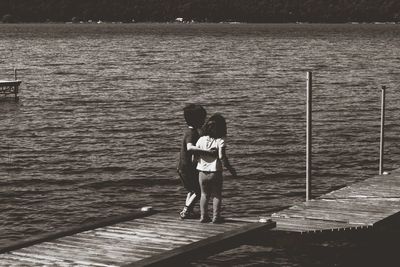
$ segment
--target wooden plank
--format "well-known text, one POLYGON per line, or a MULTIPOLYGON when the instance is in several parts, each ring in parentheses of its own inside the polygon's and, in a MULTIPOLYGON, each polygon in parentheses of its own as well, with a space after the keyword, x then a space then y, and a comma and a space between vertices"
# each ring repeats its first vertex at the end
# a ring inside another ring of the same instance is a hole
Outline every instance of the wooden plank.
MULTIPOLYGON (((136 247, 140 248, 143 246, 143 242, 138 243, 134 243, 129 240, 119 240, 116 243, 114 239, 106 240, 108 239, 97 239, 92 241, 86 240, 85 241, 89 243, 92 242, 98 243, 101 242, 106 244, 104 245, 111 244, 114 246, 121 247, 127 247, 132 248, 132 249, 136 247)), ((76 236, 72 236, 68 238, 70 239, 64 238, 60 239, 55 242, 56 244, 60 243, 65 244, 70 244, 68 245, 79 247, 80 244, 87 244, 82 241, 82 237, 77 238, 76 236)), ((148 244, 145 247, 156 251, 159 250, 163 250, 161 251, 168 249, 165 245, 156 243, 158 244, 156 244, 152 245, 148 244)), ((146 248, 141 248, 144 249, 146 248)))
POLYGON ((386 216, 378 215, 372 215, 374 214, 360 216, 360 214, 339 214, 341 213, 334 214, 330 214, 328 210, 326 212, 318 211, 316 212, 310 209, 300 211, 290 210, 277 214, 272 215, 273 218, 278 217, 289 218, 293 217, 294 218, 301 218, 315 220, 320 220, 340 222, 354 224, 362 224, 371 225, 375 222, 384 218, 386 216))
MULTIPOLYGON (((141 254, 152 254, 164 252, 167 248, 159 247, 144 247, 141 245, 128 243, 128 242, 121 244, 119 241, 118 244, 112 245, 114 244, 104 244, 106 249, 109 250, 118 252, 123 253, 131 253, 132 251, 136 252, 138 251, 143 253, 141 254)), ((40 248, 49 249, 59 250, 68 253, 82 252, 82 247, 85 247, 85 244, 81 244, 81 246, 77 246, 72 243, 68 242, 56 242, 52 243, 47 242, 34 246, 40 246, 40 248)))
POLYGON ((326 233, 330 232, 334 232, 357 231, 362 229, 366 229, 369 227, 349 227, 331 228, 325 227, 327 228, 320 229, 316 229, 311 227, 284 225, 279 225, 278 223, 277 229, 272 231, 290 233, 311 234, 326 233))
POLYGON ((78 262, 86 264, 98 265, 107 266, 112 265, 116 261, 111 261, 101 253, 94 251, 90 248, 81 247, 80 250, 65 250, 64 248, 56 247, 50 247, 42 246, 40 247, 34 246, 22 249, 14 252, 21 252, 25 254, 25 256, 29 255, 31 256, 56 260, 65 263, 78 263, 78 262))
MULTIPOLYGON (((169 214, 158 213, 150 217, 140 219, 139 221, 152 221, 157 223, 162 222, 174 222, 195 225, 205 225, 203 224, 199 224, 199 220, 197 219, 190 219, 182 220, 178 217, 172 216, 169 214)), ((239 222, 232 220, 227 220, 224 222, 224 226, 231 226, 235 227, 239 222)), ((217 226, 224 227, 221 225, 215 225, 217 226)))
POLYGON ((85 224, 80 226, 72 227, 59 231, 32 237, 19 241, 13 243, 0 248, 0 254, 3 253, 14 250, 40 243, 56 239, 65 236, 72 235, 77 233, 86 231, 118 223, 124 221, 126 221, 151 215, 155 213, 154 211, 151 210, 147 211, 142 211, 133 213, 126 215, 118 216, 102 220, 92 223, 85 224))
MULTIPOLYGON (((180 220, 169 217, 156 217, 150 216, 152 217, 138 219, 137 222, 143 222, 151 224, 157 224, 183 225, 189 228, 189 227, 193 227, 202 229, 202 228, 206 229, 211 227, 207 227, 208 224, 202 224, 197 220, 180 220)), ((226 221, 223 225, 221 224, 214 224, 212 228, 212 229, 216 229, 227 230, 225 229, 230 228, 232 229, 243 223, 226 221)))
POLYGON ((123 225, 127 227, 131 226, 132 228, 137 227, 141 224, 140 228, 149 229, 158 229, 162 228, 167 229, 180 229, 184 231, 191 230, 192 232, 196 232, 205 233, 203 232, 218 233, 222 231, 223 231, 223 229, 219 229, 212 227, 211 227, 207 224, 203 225, 203 224, 198 223, 198 225, 194 225, 186 224, 182 222, 173 222, 168 223, 164 222, 156 223, 152 223, 141 221, 137 221, 133 222, 133 221, 123 225))
POLYGON ((137 235, 135 236, 120 235, 113 233, 108 233, 102 232, 97 235, 101 237, 103 236, 108 237, 112 237, 119 238, 127 240, 133 240, 148 241, 156 243, 165 243, 166 245, 169 244, 186 244, 192 242, 189 240, 184 241, 174 240, 169 240, 161 238, 156 237, 142 236, 137 235))
POLYGON ((46 261, 36 259, 28 257, 22 257, 17 255, 13 255, 13 254, 8 253, 6 254, 2 254, 0 259, 2 259, 2 257, 6 257, 6 259, 10 259, 13 263, 16 263, 16 266, 20 266, 20 264, 26 264, 26 266, 50 266, 48 262, 46 261))
POLYGON ((172 250, 159 255, 136 262, 125 265, 125 267, 138 266, 166 266, 180 264, 188 261, 188 259, 193 260, 217 253, 224 250, 229 247, 234 246, 242 242, 249 235, 255 234, 264 230, 273 228, 276 224, 272 221, 267 223, 254 223, 243 226, 238 229, 233 230, 193 243, 172 250))
POLYGON ((109 266, 113 265, 120 266, 121 261, 134 259, 138 260, 154 255, 154 253, 144 253, 140 251, 133 250, 128 252, 117 250, 116 251, 113 247, 109 247, 105 250, 98 250, 86 249, 82 247, 78 250, 74 250, 66 249, 62 247, 58 247, 57 249, 53 249, 49 251, 43 252, 41 254, 53 255, 58 258, 73 261, 71 262, 76 263, 84 261, 93 265, 98 264, 109 266))
POLYGON ((180 231, 175 228, 165 228, 147 229, 139 228, 133 229, 117 227, 109 227, 105 230, 107 231, 116 232, 128 234, 134 234, 139 232, 148 233, 158 233, 160 232, 165 236, 171 235, 176 236, 186 236, 191 238, 200 239, 204 238, 209 236, 209 234, 200 233, 196 234, 192 232, 188 232, 186 229, 180 231))
POLYGON ((328 221, 314 220, 310 220, 299 218, 287 218, 289 219, 281 218, 276 218, 275 220, 277 224, 276 228, 272 230, 277 230, 279 231, 282 227, 286 230, 291 229, 295 230, 296 229, 303 231, 301 232, 312 231, 322 231, 326 230, 328 231, 346 229, 356 229, 361 227, 358 225, 353 225, 345 223, 337 223, 328 221))
POLYGON ((299 214, 316 215, 320 214, 324 217, 327 213, 332 218, 337 218, 340 220, 343 218, 372 218, 378 220, 385 217, 389 214, 391 214, 394 212, 384 212, 383 210, 379 211, 378 210, 374 211, 367 211, 369 210, 362 211, 353 209, 341 209, 338 207, 333 207, 329 206, 325 207, 308 206, 310 207, 304 208, 300 207, 296 208, 292 208, 280 213, 281 214, 289 216, 292 214, 299 214))
POLYGON ((0 80, 0 86, 13 86, 17 85, 18 86, 20 85, 22 81, 20 80, 0 80))
POLYGON ((109 233, 123 235, 129 236, 134 235, 145 237, 151 237, 166 238, 170 240, 174 240, 183 241, 188 240, 193 242, 194 241, 201 239, 201 237, 196 237, 190 236, 189 232, 186 236, 184 233, 180 234, 178 234, 175 232, 164 232, 148 231, 144 230, 132 232, 128 233, 127 231, 109 230, 104 229, 104 232, 109 233))
MULTIPOLYGON (((159 213, 151 217, 145 218, 143 218, 144 220, 149 219, 154 219, 157 223, 160 222, 176 222, 187 225, 187 224, 199 226, 207 226, 207 224, 201 224, 198 219, 192 219, 180 220, 182 219, 175 217, 171 217, 173 216, 161 213, 159 213)), ((231 227, 236 228, 238 224, 239 225, 244 223, 243 222, 236 220, 225 219, 224 224, 218 224, 214 225, 214 228, 220 227, 221 228, 231 227)))
POLYGON ((400 180, 399 176, 387 175, 385 176, 381 176, 368 179, 335 191, 329 193, 321 197, 324 198, 330 198, 353 197, 386 197, 384 198, 393 197, 400 197, 400 180))
POLYGON ((185 231, 189 231, 197 234, 198 233, 217 234, 222 232, 227 229, 219 228, 215 228, 215 225, 196 223, 199 225, 192 225, 186 224, 183 222, 168 223, 150 224, 147 222, 140 221, 136 221, 134 222, 130 222, 126 224, 123 225, 126 226, 132 225, 133 228, 139 224, 142 224, 144 228, 149 229, 160 229, 169 230, 169 229, 173 230, 175 229, 185 231))
POLYGON ((72 240, 61 240, 56 244, 75 246, 78 248, 84 247, 88 247, 98 253, 100 251, 106 251, 110 249, 110 246, 113 251, 118 251, 124 253, 130 253, 133 251, 141 252, 143 254, 152 254, 152 252, 158 252, 167 250, 169 248, 173 248, 173 244, 168 244, 168 245, 157 243, 158 244, 147 242, 138 242, 132 243, 134 242, 118 243, 114 247, 112 243, 101 243, 101 241, 98 243, 77 243, 72 240))
POLYGON ((286 218, 277 218, 276 220, 277 224, 277 227, 283 224, 288 225, 292 225, 293 227, 297 226, 302 227, 309 227, 315 229, 322 229, 337 228, 341 228, 350 227, 350 224, 344 223, 340 223, 327 221, 315 220, 310 220, 299 218, 298 219, 294 218, 284 219, 286 218))
POLYGON ((395 201, 386 199, 382 200, 370 199, 320 199, 316 200, 313 200, 306 203, 298 204, 292 207, 291 209, 313 207, 319 208, 330 207, 335 208, 335 207, 339 208, 343 210, 370 211, 375 211, 379 212, 383 210, 383 211, 392 213, 398 211, 400 204, 400 199, 395 201))
MULTIPOLYGON (((98 231, 97 233, 96 231, 96 237, 113 239, 118 240, 138 240, 136 239, 145 240, 155 240, 156 242, 163 243, 168 241, 164 240, 162 236, 156 235, 154 234, 150 235, 144 234, 146 233, 138 232, 137 234, 133 235, 120 234, 115 232, 98 231)), ((177 240, 176 243, 187 242, 185 241, 181 241, 177 240)), ((189 241, 190 243, 189 239, 185 239, 189 241)))
MULTIPOLYGON (((92 247, 88 247, 83 244, 79 247, 72 248, 70 247, 66 248, 66 247, 59 244, 57 247, 54 243, 47 242, 39 244, 19 250, 17 251, 32 255, 39 255, 42 257, 47 257, 56 259, 67 262, 74 263, 84 262, 89 263, 93 265, 100 265, 111 266, 116 264, 116 259, 123 256, 123 253, 119 253, 115 251, 114 247, 107 246, 100 249, 93 249, 92 247)), ((149 256, 147 255, 143 256, 142 258, 149 256)))
POLYGON ((46 266, 53 265, 53 266, 57 264, 59 265, 63 263, 63 262, 56 258, 51 258, 44 256, 36 255, 20 251, 14 251, 10 253, 14 256, 15 256, 19 257, 23 259, 27 259, 35 263, 38 263, 46 265, 46 266))
MULTIPOLYGON (((152 249, 153 250, 164 250, 171 249, 177 246, 172 243, 168 242, 167 244, 159 242, 155 243, 147 240, 135 239, 127 239, 122 242, 121 241, 112 243, 105 243, 105 245, 109 245, 108 244, 112 245, 114 244, 119 247, 120 246, 125 246, 130 248, 141 247, 147 247, 152 249)), ((100 239, 95 240, 91 243, 83 243, 78 240, 73 236, 68 238, 70 239, 65 238, 58 240, 57 243, 73 245, 76 245, 77 247, 88 246, 93 246, 92 243, 96 244, 96 242, 99 243, 104 243, 104 240, 98 240, 100 239)))
POLYGON ((243 223, 231 223, 227 222, 222 225, 220 224, 212 224, 212 227, 210 227, 210 224, 206 224, 200 223, 196 220, 195 221, 191 220, 187 220, 183 221, 179 220, 171 220, 159 219, 155 221, 151 221, 148 217, 147 219, 141 219, 136 222, 139 223, 143 223, 148 224, 148 227, 155 227, 164 225, 167 226, 175 226, 182 227, 188 229, 197 229, 215 231, 225 231, 228 229, 234 229, 241 225, 243 225, 243 223))
POLYGON ((2 266, 13 267, 32 267, 43 266, 43 264, 36 264, 31 261, 27 260, 21 259, 12 255, 7 254, 3 254, 1 255, 0 256, 0 262, 4 265, 2 266))

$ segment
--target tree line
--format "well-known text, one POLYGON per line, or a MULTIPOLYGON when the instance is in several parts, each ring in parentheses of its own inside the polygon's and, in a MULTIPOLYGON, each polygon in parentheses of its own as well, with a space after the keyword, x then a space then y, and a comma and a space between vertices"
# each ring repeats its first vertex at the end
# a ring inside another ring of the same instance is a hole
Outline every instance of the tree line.
POLYGON ((209 22, 234 21, 243 22, 349 22, 355 21, 360 22, 388 21, 393 22, 400 22, 400 0, 394 0, 258 0, 0 0, 0 18, 4 22, 43 22, 50 21, 57 22, 99 20, 105 21, 138 22, 164 22, 173 21, 179 17, 186 21, 209 22))

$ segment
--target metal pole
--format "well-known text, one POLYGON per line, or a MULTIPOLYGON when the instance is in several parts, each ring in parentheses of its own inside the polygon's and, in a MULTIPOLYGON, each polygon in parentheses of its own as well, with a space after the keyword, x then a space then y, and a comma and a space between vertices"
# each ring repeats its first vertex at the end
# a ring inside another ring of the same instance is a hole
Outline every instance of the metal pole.
POLYGON ((17 70, 18 69, 14 68, 14 80, 17 80, 17 70))
POLYGON ((307 72, 307 97, 306 120, 307 127, 306 132, 306 201, 310 201, 312 197, 311 192, 311 184, 312 176, 311 178, 312 170, 312 72, 307 72))
POLYGON ((380 155, 379 170, 379 174, 382 175, 383 173, 383 168, 384 144, 384 134, 385 116, 385 94, 386 86, 382 86, 381 105, 381 123, 380 142, 380 155))

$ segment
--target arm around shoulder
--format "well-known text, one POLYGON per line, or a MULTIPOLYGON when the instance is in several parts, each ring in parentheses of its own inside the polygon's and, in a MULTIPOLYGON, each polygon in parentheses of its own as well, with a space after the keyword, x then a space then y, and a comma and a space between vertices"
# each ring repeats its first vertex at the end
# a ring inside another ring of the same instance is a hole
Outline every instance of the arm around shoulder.
POLYGON ((202 153, 210 155, 216 155, 216 149, 203 149, 196 146, 191 143, 188 143, 187 146, 187 150, 196 155, 202 154, 202 153))

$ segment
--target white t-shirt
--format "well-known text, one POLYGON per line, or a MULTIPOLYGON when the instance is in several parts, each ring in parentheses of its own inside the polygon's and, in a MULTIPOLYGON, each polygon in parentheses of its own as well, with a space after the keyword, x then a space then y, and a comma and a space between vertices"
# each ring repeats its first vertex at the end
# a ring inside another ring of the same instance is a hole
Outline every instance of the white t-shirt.
MULTIPOLYGON (((198 160, 197 169, 197 170, 202 171, 212 172, 221 171, 223 170, 221 161, 218 157, 218 155, 213 156, 211 155, 200 155, 198 160)), ((200 137, 196 144, 196 146, 202 149, 210 149, 215 148, 219 151, 219 148, 225 147, 225 143, 224 139, 220 138, 216 139, 212 138, 209 136, 204 136, 200 137)))

